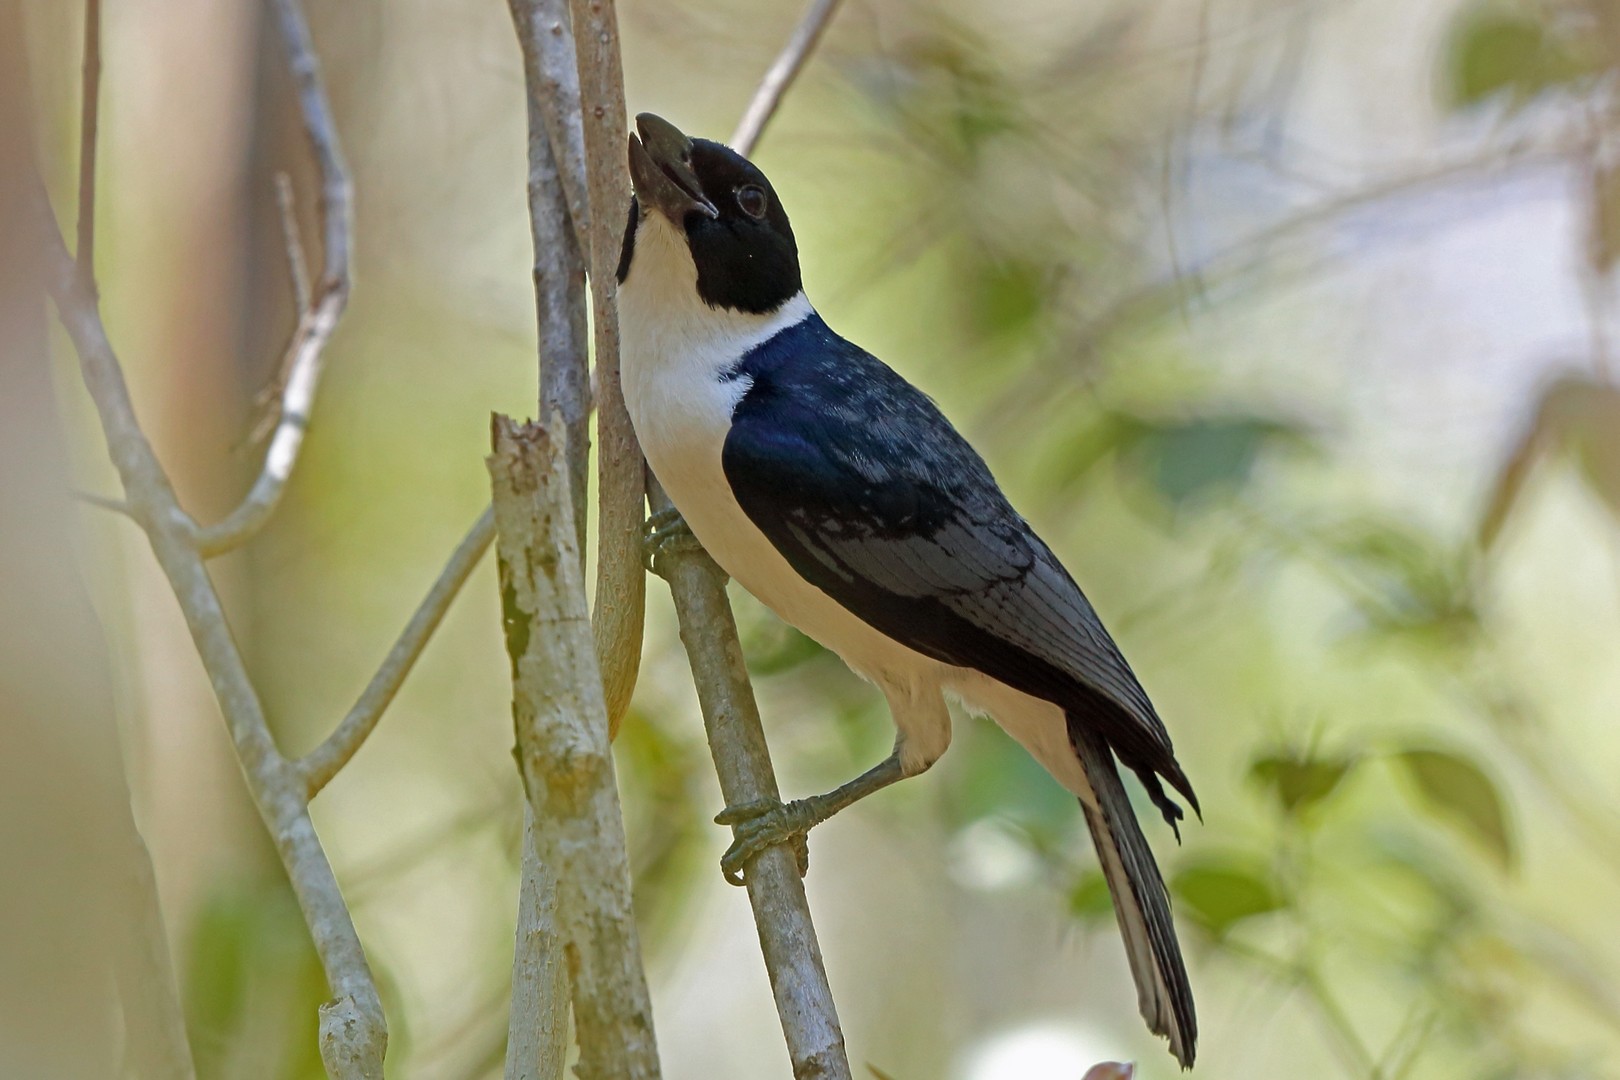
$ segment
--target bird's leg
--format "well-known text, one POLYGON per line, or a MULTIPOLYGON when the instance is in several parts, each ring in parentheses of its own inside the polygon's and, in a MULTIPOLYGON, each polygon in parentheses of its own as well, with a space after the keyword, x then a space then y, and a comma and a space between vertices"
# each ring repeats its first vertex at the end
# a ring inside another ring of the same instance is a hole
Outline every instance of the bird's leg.
POLYGON ((717 824, 733 826, 734 840, 720 861, 726 881, 736 885, 745 885, 745 865, 768 847, 791 841, 797 845, 801 875, 808 869, 808 851, 805 838, 809 830, 855 802, 905 777, 898 751, 883 762, 831 792, 785 803, 772 799, 728 807, 714 818, 717 824))
POLYGON ((642 547, 644 568, 649 572, 661 575, 657 561, 661 555, 701 550, 701 546, 677 510, 672 507, 654 513, 643 523, 642 547))

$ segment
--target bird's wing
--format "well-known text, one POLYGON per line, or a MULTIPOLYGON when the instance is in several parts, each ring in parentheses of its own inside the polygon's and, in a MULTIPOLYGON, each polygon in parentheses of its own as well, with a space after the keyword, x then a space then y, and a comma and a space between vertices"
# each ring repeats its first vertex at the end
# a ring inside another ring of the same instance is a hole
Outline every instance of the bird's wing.
POLYGON ((1125 763, 1140 774, 1160 773, 1197 805, 1173 756, 1169 737, 1137 680, 1085 597, 1049 549, 1007 502, 983 462, 928 398, 870 355, 849 346, 833 367, 820 360, 756 372, 734 415, 722 456, 725 475, 741 507, 797 572, 873 627, 925 655, 982 673, 1089 718, 1125 763))

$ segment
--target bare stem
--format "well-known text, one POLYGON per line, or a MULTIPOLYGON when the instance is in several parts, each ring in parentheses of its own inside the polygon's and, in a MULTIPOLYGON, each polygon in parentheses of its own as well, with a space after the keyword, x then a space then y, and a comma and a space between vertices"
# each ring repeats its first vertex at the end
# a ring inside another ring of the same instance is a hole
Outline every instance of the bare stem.
POLYGON ((616 733, 634 689, 641 656, 646 582, 640 553, 645 466, 620 388, 616 266, 630 199, 626 151, 628 137, 617 24, 613 0, 570 0, 583 111, 583 140, 590 219, 588 251, 595 334, 599 491, 598 562, 593 628, 603 679, 610 733, 616 733))
POLYGON ((281 498, 301 450, 321 376, 325 349, 346 307, 350 289, 351 185, 306 22, 296 0, 272 0, 294 77, 303 125, 320 174, 320 200, 323 228, 323 269, 308 306, 300 308, 299 321, 288 349, 289 361, 279 403, 279 418, 272 433, 261 470, 244 500, 218 524, 197 531, 195 545, 210 558, 234 549, 251 539, 269 520, 281 498))
POLYGON ((180 508, 169 481, 138 424, 119 363, 109 341, 93 294, 84 288, 57 229, 44 210, 43 251, 49 270, 48 288, 80 363, 133 515, 142 526, 177 599, 228 726, 251 793, 285 867, 336 999, 321 1007, 321 1052, 329 1073, 340 1080, 381 1078, 387 1029, 372 976, 331 869, 311 823, 301 774, 278 752, 217 594, 195 543, 194 523, 180 508))
MULTIPOLYGON (((725 587, 726 576, 705 552, 662 554, 659 567, 670 583, 683 641, 691 665, 711 751, 726 805, 736 805, 780 796, 725 587)), ((796 1080, 849 1080, 851 1073, 838 1018, 795 856, 789 847, 775 846, 758 855, 747 874, 747 891, 796 1080)), ((654 480, 648 487, 654 513, 670 507, 670 502, 654 480)))
POLYGON ((101 44, 101 0, 87 0, 84 16, 84 40, 82 66, 77 238, 75 256, 81 281, 87 291, 94 291, 94 257, 97 157, 99 114, 99 92, 102 70, 101 44))
POLYGON ((731 146, 740 154, 747 156, 751 154, 785 94, 796 78, 834 15, 840 0, 812 0, 802 18, 758 86, 731 138, 731 146))
POLYGON ((313 798, 345 767, 375 728, 453 602, 484 555, 494 536, 493 510, 486 508, 460 543, 367 686, 331 735, 297 763, 308 798, 313 798))
POLYGON ((563 939, 558 920, 556 876, 541 858, 531 806, 524 806, 523 854, 516 943, 514 951, 504 1080, 563 1080, 567 1054, 569 1010, 569 989, 563 939))

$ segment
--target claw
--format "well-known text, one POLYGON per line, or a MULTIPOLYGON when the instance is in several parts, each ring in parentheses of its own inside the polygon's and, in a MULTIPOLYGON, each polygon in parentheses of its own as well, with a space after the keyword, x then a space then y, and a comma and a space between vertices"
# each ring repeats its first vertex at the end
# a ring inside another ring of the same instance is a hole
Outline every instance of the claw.
POLYGON ((809 858, 807 832, 815 822, 810 807, 801 800, 785 804, 775 799, 764 799, 724 808, 714 819, 717 824, 733 826, 734 840, 721 859, 722 874, 728 882, 737 886, 746 886, 745 868, 753 858, 770 847, 785 843, 792 843, 801 878, 808 872, 809 858))
POLYGON ((658 568, 659 559, 665 555, 702 550, 701 546, 677 510, 670 508, 653 514, 644 521, 642 528, 642 558, 644 567, 647 572, 664 576, 658 568))

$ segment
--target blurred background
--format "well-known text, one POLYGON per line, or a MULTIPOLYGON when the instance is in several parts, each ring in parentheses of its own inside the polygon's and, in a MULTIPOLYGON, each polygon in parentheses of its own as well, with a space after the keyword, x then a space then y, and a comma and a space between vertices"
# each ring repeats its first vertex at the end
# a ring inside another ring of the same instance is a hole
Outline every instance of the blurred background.
MULTIPOLYGON (((1150 811, 1144 818, 1172 890, 1200 1004, 1200 1077, 1573 1078, 1620 1076, 1620 792, 1620 390, 1614 269, 1620 250, 1620 5, 1610 0, 1159 0, 1148 2, 849 0, 756 154, 793 216, 810 296, 828 321, 937 397, 1089 593, 1157 702, 1206 809, 1178 846, 1150 811)), ((494 0, 306 3, 357 186, 356 282, 295 481, 275 522, 252 546, 213 565, 283 749, 305 752, 341 717, 485 501, 488 413, 533 414, 536 382, 520 60, 505 5, 494 0)), ((1100 1059, 1138 1059, 1148 1080, 1179 1075, 1141 1023, 1105 891, 1073 801, 989 722, 960 716, 954 748, 928 775, 877 796, 815 831, 809 890, 853 1062, 891 1080, 1074 1079, 1100 1059)), ((189 509, 207 522, 232 505, 257 466, 255 397, 274 375, 292 320, 273 178, 292 174, 310 251, 318 251, 310 177, 274 28, 254 0, 136 0, 106 5, 98 260, 106 313, 143 418, 189 509)), ((500 1075, 521 817, 492 565, 471 581, 375 737, 313 807, 389 1007, 392 1076, 442 1080, 500 1075)), ((205 678, 144 540, 124 521, 81 508, 79 559, 106 645, 107 704, 86 706, 97 754, 121 743, 137 820, 151 850, 199 1067, 204 1077, 317 1078, 316 1007, 327 995, 297 909, 247 796, 205 678)), ((652 582, 647 664, 616 752, 666 1076, 747 1080, 788 1072, 745 896, 720 879, 720 801, 665 589, 652 582)), ((622 0, 629 105, 721 139, 801 12, 798 2, 622 0)), ((893 733, 879 694, 733 590, 785 794, 825 791, 886 754, 893 733)), ((40 159, 60 215, 72 227, 80 5, 18 0, 40 159)), ((117 491, 70 349, 52 325, 56 404, 75 487, 117 491)), ((43 681, 80 668, 73 648, 23 672, 43 681)), ((20 515, 5 544, 27 546, 20 515)))

